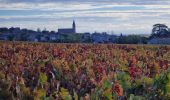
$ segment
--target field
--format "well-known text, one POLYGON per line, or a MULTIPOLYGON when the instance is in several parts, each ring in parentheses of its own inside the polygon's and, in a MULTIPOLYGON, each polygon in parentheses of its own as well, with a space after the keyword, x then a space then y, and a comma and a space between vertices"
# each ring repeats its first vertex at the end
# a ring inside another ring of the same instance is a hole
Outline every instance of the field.
POLYGON ((136 45, 126 45, 104 44, 60 44, 38 43, 14 42, 0 42, 0 99, 5 100, 11 100, 15 99, 24 100, 88 100, 170 100, 170 48, 169 46, 136 45))

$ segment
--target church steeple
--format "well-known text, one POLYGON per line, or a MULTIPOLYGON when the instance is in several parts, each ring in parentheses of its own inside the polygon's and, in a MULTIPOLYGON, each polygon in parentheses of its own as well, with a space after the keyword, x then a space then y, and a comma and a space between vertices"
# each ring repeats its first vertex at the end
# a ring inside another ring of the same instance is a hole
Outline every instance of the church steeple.
POLYGON ((75 33, 76 33, 76 25, 74 19, 73 22, 72 27, 75 33))

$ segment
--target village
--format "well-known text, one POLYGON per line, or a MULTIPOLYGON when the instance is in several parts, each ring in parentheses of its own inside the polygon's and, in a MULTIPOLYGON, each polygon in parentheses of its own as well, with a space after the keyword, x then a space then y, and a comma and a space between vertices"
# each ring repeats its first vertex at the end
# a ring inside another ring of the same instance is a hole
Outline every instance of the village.
POLYGON ((110 34, 109 34, 106 32, 101 32, 103 33, 98 32, 90 33, 89 32, 83 33, 77 33, 76 30, 76 24, 74 20, 73 19, 72 28, 62 28, 58 29, 58 32, 54 31, 49 31, 45 29, 41 31, 40 29, 37 29, 37 31, 26 29, 22 29, 19 27, 14 27, 8 28, 4 27, 0 28, 0 40, 13 41, 23 41, 40 42, 44 42, 63 43, 108 43, 127 44, 170 44, 170 30, 167 25, 161 24, 157 24, 153 25, 153 27, 151 35, 137 35, 133 34, 129 35, 125 35, 121 33, 120 35, 110 34))

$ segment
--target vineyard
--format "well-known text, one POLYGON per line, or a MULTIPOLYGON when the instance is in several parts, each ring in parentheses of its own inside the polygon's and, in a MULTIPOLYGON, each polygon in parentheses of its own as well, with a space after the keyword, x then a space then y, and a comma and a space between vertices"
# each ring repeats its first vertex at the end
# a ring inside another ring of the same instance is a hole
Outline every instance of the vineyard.
POLYGON ((126 45, 104 44, 62 44, 38 43, 16 42, 0 42, 0 100, 170 100, 170 46, 162 46, 140 45, 126 45))

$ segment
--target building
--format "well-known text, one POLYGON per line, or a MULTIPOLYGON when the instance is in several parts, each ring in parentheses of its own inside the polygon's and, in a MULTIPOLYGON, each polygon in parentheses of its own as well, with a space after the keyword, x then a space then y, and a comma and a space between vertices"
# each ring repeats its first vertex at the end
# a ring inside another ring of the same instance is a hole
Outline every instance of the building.
POLYGON ((91 42, 91 34, 89 33, 84 33, 81 38, 81 42, 86 42, 84 43, 88 42, 86 43, 91 42))
POLYGON ((73 21, 72 28, 68 28, 58 29, 58 33, 69 34, 77 33, 76 32, 76 25, 74 19, 73 21))
POLYGON ((0 40, 8 40, 9 39, 9 35, 11 34, 8 33, 3 33, 5 34, 0 34, 0 40))
POLYGON ((148 42, 148 44, 166 44, 170 45, 170 38, 152 38, 154 39, 150 39, 148 42))
POLYGON ((49 36, 49 40, 52 41, 56 41, 57 39, 57 35, 55 33, 51 33, 49 36))
POLYGON ((109 38, 110 36, 105 32, 101 33, 93 33, 91 37, 94 44, 95 43, 108 43, 109 42, 109 38))

